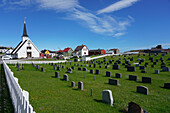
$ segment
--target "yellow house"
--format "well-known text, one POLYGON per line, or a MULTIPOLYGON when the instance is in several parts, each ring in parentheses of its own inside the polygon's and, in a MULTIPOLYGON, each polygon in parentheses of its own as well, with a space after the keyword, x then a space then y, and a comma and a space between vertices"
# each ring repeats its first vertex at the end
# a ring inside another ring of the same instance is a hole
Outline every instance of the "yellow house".
POLYGON ((45 52, 46 55, 50 55, 50 53, 47 49, 45 52))

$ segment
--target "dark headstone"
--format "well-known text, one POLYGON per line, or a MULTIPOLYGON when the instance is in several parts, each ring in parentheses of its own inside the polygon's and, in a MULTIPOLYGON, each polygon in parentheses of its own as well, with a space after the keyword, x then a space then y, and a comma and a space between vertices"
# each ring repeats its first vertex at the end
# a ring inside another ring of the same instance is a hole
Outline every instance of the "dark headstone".
POLYGON ((73 80, 71 83, 71 87, 75 87, 75 82, 73 80))
POLYGON ((81 81, 79 82, 78 83, 78 89, 83 90, 83 82, 81 81))
POLYGON ((67 73, 72 73, 72 68, 68 68, 67 71, 67 73))
POLYGON ((111 79, 109 79, 109 84, 114 85, 119 85, 119 80, 111 79))
POLYGON ((143 109, 138 105, 135 103, 134 102, 130 102, 128 105, 128 113, 144 113, 143 109))
POLYGON ((107 77, 111 77, 111 72, 110 71, 106 71, 106 75, 107 77))
POLYGON ((143 94, 148 95, 149 92, 147 87, 143 86, 137 86, 137 92, 143 94))
POLYGON ((136 81, 137 81, 137 76, 135 75, 129 75, 129 80, 136 81))
POLYGON ((45 70, 42 66, 41 71, 44 72, 45 72, 45 70))
POLYGON ((113 65, 113 69, 119 70, 117 69, 119 69, 119 65, 113 65))
POLYGON ((135 71, 135 67, 133 66, 128 66, 127 69, 127 71, 135 71))
POLYGON ((105 66, 105 69, 109 68, 107 67, 109 66, 105 66))
POLYGON ((59 78, 59 72, 55 72, 55 77, 58 78, 59 78))
POLYGON ((145 68, 145 66, 140 66, 140 70, 146 69, 145 68))
POLYGON ((141 70, 141 73, 146 73, 146 71, 145 70, 141 70))
POLYGON ((155 74, 159 74, 159 70, 155 70, 155 74))
POLYGON ((87 71, 87 68, 83 68, 83 71, 87 71))
POLYGON ((68 76, 69 75, 65 74, 63 76, 63 80, 68 81, 69 81, 68 76))
POLYGON ((102 68, 101 64, 100 66, 99 64, 99 68, 102 68))
POLYGON ((165 72, 169 71, 169 67, 164 67, 163 66, 162 71, 165 72))
POLYGON ((74 66, 71 66, 71 69, 74 70, 75 69, 74 66))
POLYGON ((60 67, 58 65, 57 70, 60 71, 60 67))
POLYGON ((81 71, 81 69, 82 68, 78 67, 78 70, 81 71))
POLYGON ((170 83, 164 83, 164 88, 170 89, 170 83))
POLYGON ((152 83, 152 78, 150 77, 142 77, 142 83, 152 83))
POLYGON ((96 74, 100 74, 100 70, 96 70, 95 73, 96 74))
POLYGON ((121 78, 121 74, 120 73, 116 73, 115 76, 117 78, 121 78))

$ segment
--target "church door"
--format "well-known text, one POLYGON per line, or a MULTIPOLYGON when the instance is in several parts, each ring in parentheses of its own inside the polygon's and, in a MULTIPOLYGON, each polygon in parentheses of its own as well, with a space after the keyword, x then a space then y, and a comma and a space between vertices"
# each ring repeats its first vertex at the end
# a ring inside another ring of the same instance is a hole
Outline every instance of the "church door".
POLYGON ((32 56, 31 52, 27 52, 27 57, 32 57, 32 56))

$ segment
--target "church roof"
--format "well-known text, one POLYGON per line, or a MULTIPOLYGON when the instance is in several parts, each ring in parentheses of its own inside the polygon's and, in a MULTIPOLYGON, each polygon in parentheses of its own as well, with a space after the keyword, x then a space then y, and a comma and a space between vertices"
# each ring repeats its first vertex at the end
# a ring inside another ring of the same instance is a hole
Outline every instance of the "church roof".
POLYGON ((25 36, 28 37, 26 27, 26 22, 24 20, 24 24, 23 35, 21 36, 25 36))

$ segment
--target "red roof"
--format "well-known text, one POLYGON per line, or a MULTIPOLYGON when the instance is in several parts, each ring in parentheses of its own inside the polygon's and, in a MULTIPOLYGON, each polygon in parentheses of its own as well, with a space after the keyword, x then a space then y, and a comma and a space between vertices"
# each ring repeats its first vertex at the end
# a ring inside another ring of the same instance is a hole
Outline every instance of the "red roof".
POLYGON ((64 52, 68 52, 71 48, 66 48, 62 51, 64 52))

